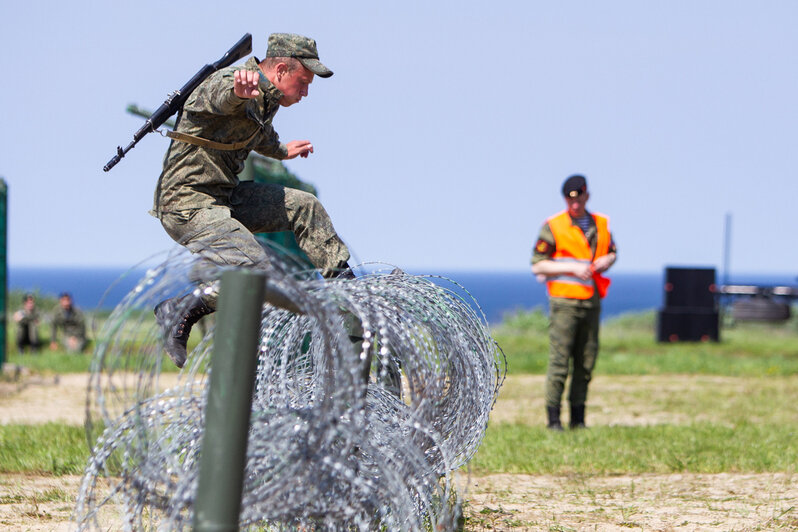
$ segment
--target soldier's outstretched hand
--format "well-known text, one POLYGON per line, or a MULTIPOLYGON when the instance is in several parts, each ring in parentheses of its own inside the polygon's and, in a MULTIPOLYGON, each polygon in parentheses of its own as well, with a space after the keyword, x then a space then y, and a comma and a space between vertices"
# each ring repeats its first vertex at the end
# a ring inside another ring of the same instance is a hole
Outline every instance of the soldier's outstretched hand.
POLYGON ((234 92, 239 98, 248 99, 255 98, 260 94, 258 90, 259 76, 258 72, 247 70, 239 70, 234 72, 234 92))
POLYGON ((298 156, 305 158, 307 158, 310 153, 313 153, 313 146, 311 142, 307 140, 297 140, 286 143, 286 147, 288 152, 286 159, 292 159, 298 156))

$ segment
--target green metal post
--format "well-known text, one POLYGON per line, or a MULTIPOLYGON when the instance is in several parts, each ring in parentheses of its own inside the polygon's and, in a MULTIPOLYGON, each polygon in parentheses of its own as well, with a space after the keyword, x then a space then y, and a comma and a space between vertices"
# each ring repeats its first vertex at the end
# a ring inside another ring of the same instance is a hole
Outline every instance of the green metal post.
POLYGON ((4 179, 0 177, 0 373, 7 358, 7 309, 8 305, 7 294, 7 190, 7 185, 4 179))
POLYGON ((205 429, 201 449, 199 476, 193 523, 194 530, 200 532, 238 531, 253 390, 255 381, 262 305, 264 300, 265 278, 263 274, 244 271, 230 271, 222 274, 217 312, 217 321, 205 418, 205 429))

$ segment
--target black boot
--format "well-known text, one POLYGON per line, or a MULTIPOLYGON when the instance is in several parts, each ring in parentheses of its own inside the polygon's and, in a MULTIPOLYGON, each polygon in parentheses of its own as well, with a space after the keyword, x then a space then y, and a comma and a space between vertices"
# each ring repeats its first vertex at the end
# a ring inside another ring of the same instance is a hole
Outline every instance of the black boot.
POLYGON ((553 407, 547 406, 546 408, 548 420, 547 428, 551 430, 558 431, 562 431, 564 430, 560 420, 560 406, 553 407))
POLYGON ((574 406, 572 405, 570 410, 571 414, 570 418, 569 427, 570 429, 586 428, 585 421, 585 405, 574 406))
POLYGON ((352 280, 356 278, 354 273, 348 263, 345 263, 339 272, 336 273, 335 278, 345 280, 352 280))
POLYGON ((164 300, 155 307, 154 311, 157 322, 164 334, 165 348, 168 355, 178 368, 182 368, 187 358, 187 343, 192 326, 202 317, 216 310, 208 306, 198 297, 190 294, 186 296, 164 300))

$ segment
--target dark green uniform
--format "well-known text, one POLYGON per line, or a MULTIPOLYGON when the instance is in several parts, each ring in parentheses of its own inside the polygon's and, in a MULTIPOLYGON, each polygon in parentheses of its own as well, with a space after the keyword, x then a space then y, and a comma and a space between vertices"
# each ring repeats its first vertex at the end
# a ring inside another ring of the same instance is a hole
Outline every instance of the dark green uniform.
POLYGON ((215 264, 240 266, 260 263, 269 260, 266 252, 254 237, 255 232, 293 231, 300 247, 326 276, 347 265, 349 251, 336 233, 328 215, 318 200, 310 193, 273 184, 239 182, 237 175, 243 170, 245 160, 251 150, 276 159, 284 159, 288 152, 271 125, 283 94, 259 71, 257 58, 250 58, 245 65, 227 68, 214 73, 192 93, 178 119, 176 131, 213 141, 229 144, 250 140, 244 148, 232 151, 217 150, 173 140, 164 160, 164 167, 156 189, 152 214, 159 218, 167 233, 176 241, 215 264), (234 71, 244 69, 260 73, 259 94, 253 99, 240 99, 234 92, 234 71))
MULTIPOLYGON (((550 345, 549 361, 545 389, 546 407, 559 407, 569 371, 569 365, 574 364, 569 394, 569 402, 571 406, 582 406, 586 403, 588 387, 597 358, 599 343, 599 326, 601 302, 598 292, 595 288, 592 298, 583 300, 559 297, 550 297, 550 323, 549 327, 550 345)), ((548 223, 542 227, 533 253, 532 264, 551 259, 556 249, 555 240, 548 223)), ((594 254, 597 246, 597 231, 594 219, 590 217, 590 222, 585 235, 594 254)), ((617 253, 615 243, 611 241, 609 253, 617 253)))
POLYGON ((18 351, 21 353, 28 347, 33 351, 38 351, 41 347, 41 342, 38 332, 38 327, 40 320, 39 313, 35 308, 31 309, 23 308, 14 313, 13 318, 17 325, 16 336, 16 343, 18 351))
POLYGON ((59 306, 55 310, 53 314, 51 326, 51 342, 57 342, 60 329, 63 335, 63 342, 64 347, 71 351, 74 345, 74 351, 82 351, 85 347, 87 342, 85 321, 81 312, 73 306, 68 309, 65 309, 59 306), (73 339, 73 344, 66 340, 73 339))

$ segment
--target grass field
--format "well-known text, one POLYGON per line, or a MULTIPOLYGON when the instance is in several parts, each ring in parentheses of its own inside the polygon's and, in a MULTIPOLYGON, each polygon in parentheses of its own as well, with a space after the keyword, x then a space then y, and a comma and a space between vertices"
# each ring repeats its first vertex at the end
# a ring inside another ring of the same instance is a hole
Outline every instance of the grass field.
MULTIPOLYGON (((731 482, 722 475, 766 475, 749 479, 748 485, 753 488, 763 479, 781 478, 793 490, 798 459, 798 375, 798 320, 777 324, 749 323, 726 324, 720 342, 658 344, 655 339, 656 316, 653 312, 617 317, 602 324, 600 354, 588 404, 588 430, 553 433, 544 429, 543 377, 548 357, 547 318, 541 311, 509 315, 493 334, 507 356, 509 374, 482 447, 471 465, 476 475, 510 474, 557 478, 571 501, 611 478, 639 478, 639 485, 655 477, 667 479, 674 475, 687 475, 685 486, 697 477, 731 482)), ((708 514, 724 513, 724 519, 663 523, 612 516, 611 522, 580 517, 579 510, 561 508, 562 513, 550 520, 518 520, 524 512, 509 513, 497 522, 486 521, 480 513, 471 514, 472 522, 503 527, 536 529, 544 523, 551 530, 603 527, 636 528, 683 525, 688 529, 715 530, 798 529, 798 503, 793 492, 786 500, 771 500, 772 512, 752 523, 727 511, 712 511, 714 497, 698 495, 695 505, 706 504, 708 514)), ((682 490, 673 486, 659 497, 665 501, 674 493, 683 498, 682 490)), ((741 498, 729 493, 724 499, 731 502, 741 498)), ((759 486, 760 493, 775 493, 759 486)))
MULTIPOLYGON (((741 323, 722 329, 722 342, 661 344, 654 341, 654 313, 634 314, 606 321, 602 327, 601 351, 588 404, 588 430, 553 433, 544 429, 542 389, 547 357, 546 318, 540 311, 510 316, 492 332, 509 359, 509 376, 501 391, 483 444, 471 465, 472 484, 466 496, 466 530, 612 530, 632 528, 648 530, 788 530, 798 528, 798 392, 798 324, 795 320, 776 325, 741 323)), ((57 422, 32 425, 11 422, 0 426, 0 474, 62 478, 67 485, 82 471, 88 452, 82 427, 57 422)), ((25 364, 39 372, 85 372, 91 357, 54 352, 39 356, 11 357, 10 362, 25 364)), ((0 486, 0 525, 3 505, 42 505, 43 490, 33 499, 0 486)), ((14 396, 0 394, 0 407, 14 396)))
MULTIPOLYGON (((798 375, 798 320, 795 316, 788 322, 778 324, 758 323, 744 323, 730 324, 722 329, 720 342, 659 343, 655 341, 656 314, 652 311, 621 316, 605 321, 600 332, 601 351, 595 374, 618 375, 695 374, 739 376, 757 376, 798 375)), ((508 374, 545 374, 548 354, 547 317, 539 311, 520 313, 507 316, 504 322, 494 330, 494 337, 503 349, 508 359, 508 374)))

